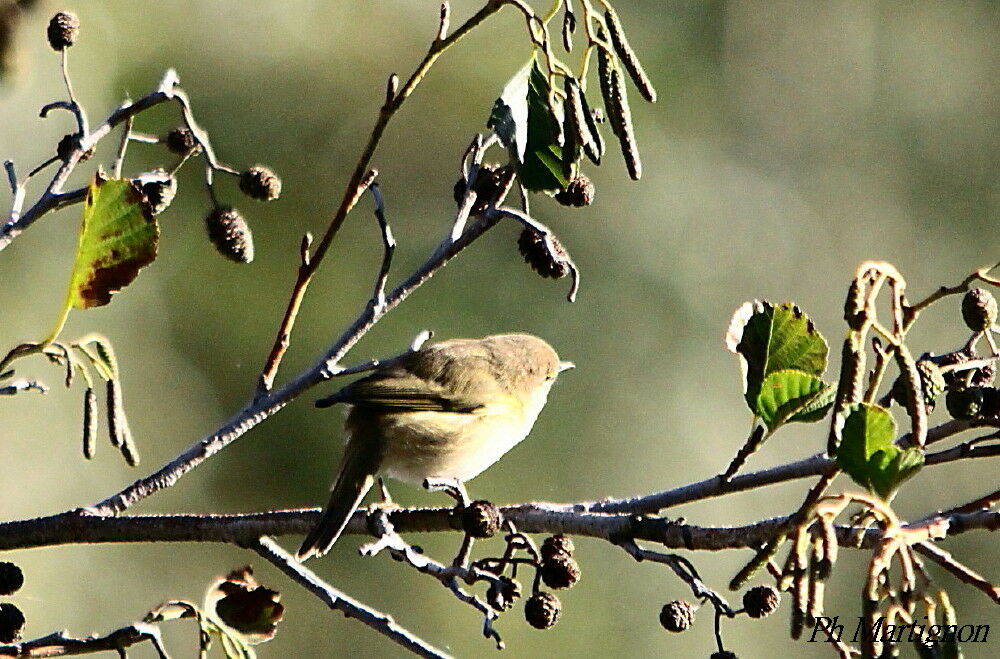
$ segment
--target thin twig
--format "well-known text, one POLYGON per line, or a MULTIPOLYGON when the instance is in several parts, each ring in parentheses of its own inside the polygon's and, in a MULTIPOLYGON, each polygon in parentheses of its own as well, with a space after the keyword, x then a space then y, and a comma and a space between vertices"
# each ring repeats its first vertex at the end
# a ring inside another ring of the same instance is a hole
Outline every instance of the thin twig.
POLYGON ((326 583, 296 559, 271 538, 264 536, 249 547, 274 565, 292 579, 314 594, 330 608, 341 612, 347 617, 356 619, 417 656, 441 659, 449 656, 399 625, 389 616, 350 597, 326 583))
POLYGON ((994 585, 970 568, 966 566, 956 559, 947 551, 928 541, 920 543, 915 545, 916 551, 931 560, 954 576, 960 581, 974 587, 984 593, 996 604, 1000 604, 1000 588, 994 585))
POLYGON ((92 636, 80 638, 67 636, 65 632, 56 632, 33 640, 7 645, 0 645, 0 657, 48 657, 77 655, 111 651, 120 652, 124 657, 124 649, 146 641, 150 642, 160 659, 169 659, 158 628, 150 624, 137 622, 114 631, 104 636, 92 636))
POLYGON ((733 617, 735 612, 724 597, 709 587, 703 582, 692 564, 682 556, 643 549, 633 539, 625 538, 616 543, 638 562, 647 561, 665 564, 683 581, 687 584, 696 598, 710 601, 718 612, 729 617, 733 617))
MULTIPOLYGON (((503 640, 492 624, 498 616, 497 612, 479 598, 461 588, 459 581, 472 584, 478 581, 499 582, 499 577, 491 572, 477 567, 467 567, 456 560, 452 565, 445 565, 416 550, 399 535, 390 519, 390 514, 384 509, 376 508, 370 527, 376 536, 376 540, 361 547, 359 551, 362 555, 373 556, 386 548, 395 559, 404 562, 422 573, 432 576, 452 592, 458 600, 476 609, 483 617, 483 625, 482 632, 485 637, 494 641, 498 650, 504 648, 503 640)), ((465 535, 465 541, 469 541, 469 536, 465 535)))
MULTIPOLYGON (((156 90, 134 102, 121 105, 111 113, 103 123, 90 132, 81 135, 79 141, 68 154, 36 202, 22 213, 19 204, 14 204, 6 222, 0 228, 0 252, 4 249, 25 230, 48 212, 83 199, 79 191, 62 194, 62 188, 86 152, 96 145, 116 127, 138 114, 164 102, 178 99, 177 76, 172 70, 167 72, 156 90)), ((76 113, 80 108, 65 102, 56 102, 43 107, 43 114, 51 109, 60 108, 67 109, 76 113)), ((78 117, 78 122, 85 123, 85 118, 78 117)))
POLYGON ((131 133, 134 117, 129 116, 125 121, 121 139, 119 146, 113 165, 113 178, 120 178, 125 157, 129 141, 131 136, 131 133))
POLYGON ((308 266, 301 268, 276 336, 275 344, 262 372, 258 384, 258 397, 271 389, 278 368, 285 352, 301 301, 312 277, 323 261, 330 246, 357 200, 367 187, 364 183, 373 157, 388 124, 403 104, 419 84, 440 55, 505 5, 507 0, 489 0, 484 6, 451 34, 442 39, 439 30, 422 60, 401 88, 386 96, 377 119, 345 190, 342 200, 316 247, 308 266))
POLYGON ((384 201, 378 182, 373 182, 368 188, 375 202, 374 213, 378 222, 383 244, 383 256, 373 292, 372 303, 377 310, 385 305, 385 288, 391 266, 393 254, 396 247, 396 242, 385 214, 384 201))
MULTIPOLYGON (((260 396, 271 390, 280 363, 290 344, 291 332, 315 269, 315 257, 306 244, 300 252, 300 260, 295 283, 275 340, 258 380, 257 393, 260 396)), ((351 210, 374 181, 378 174, 377 170, 369 170, 365 176, 359 181, 347 203, 347 213, 351 210)), ((312 244, 312 237, 309 233, 308 242, 312 244)))

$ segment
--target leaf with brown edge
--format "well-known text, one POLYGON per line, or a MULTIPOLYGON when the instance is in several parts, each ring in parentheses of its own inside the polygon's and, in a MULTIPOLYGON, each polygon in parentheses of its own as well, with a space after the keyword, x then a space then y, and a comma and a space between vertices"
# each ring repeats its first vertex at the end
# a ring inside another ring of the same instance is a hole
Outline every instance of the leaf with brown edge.
POLYGON ((109 304, 112 296, 135 279, 139 270, 156 259, 159 233, 159 228, 140 190, 128 179, 110 179, 98 172, 89 187, 84 205, 82 225, 67 300, 67 306, 83 309, 109 304))
POLYGON ((212 612, 214 618, 230 629, 238 632, 244 642, 254 645, 268 641, 275 635, 277 623, 283 619, 284 607, 280 602, 280 593, 260 585, 254 577, 251 566, 245 566, 232 572, 216 582, 206 595, 206 610, 212 612))

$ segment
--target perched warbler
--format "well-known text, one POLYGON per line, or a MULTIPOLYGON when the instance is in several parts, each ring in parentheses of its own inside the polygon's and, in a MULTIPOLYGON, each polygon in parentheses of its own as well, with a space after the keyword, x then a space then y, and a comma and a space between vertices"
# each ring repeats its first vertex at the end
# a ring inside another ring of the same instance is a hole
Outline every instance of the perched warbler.
POLYGON ((346 446, 337 478, 321 521, 306 538, 298 552, 299 559, 323 555, 335 544, 353 513, 378 476, 385 475, 404 482, 422 484, 429 481, 462 483, 481 473, 527 436, 547 399, 547 395, 558 374, 574 364, 560 361, 554 349, 542 339, 526 334, 504 334, 475 339, 455 339, 434 344, 406 354, 316 403, 319 408, 341 403, 349 405, 345 423, 346 446))

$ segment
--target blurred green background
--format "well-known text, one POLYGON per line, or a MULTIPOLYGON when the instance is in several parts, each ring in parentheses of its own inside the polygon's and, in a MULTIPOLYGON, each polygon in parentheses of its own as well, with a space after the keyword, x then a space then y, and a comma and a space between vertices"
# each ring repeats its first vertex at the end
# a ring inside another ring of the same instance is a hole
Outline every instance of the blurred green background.
MULTIPOLYGON (((661 95, 657 105, 632 102, 645 169, 643 181, 630 183, 616 151, 589 173, 598 187, 595 205, 575 212, 538 197, 533 213, 554 227, 584 272, 578 303, 564 302, 567 283, 542 280, 525 266, 514 245, 518 229, 503 225, 475 245, 375 328, 348 357, 351 363, 395 353, 424 327, 443 338, 519 330, 542 335, 579 366, 561 379, 530 438, 471 485, 473 494, 499 502, 588 500, 662 490, 716 474, 742 442, 749 426, 736 359, 720 340, 734 308, 753 297, 799 302, 834 345, 843 337, 842 304, 847 284, 862 259, 889 259, 908 277, 912 298, 997 260, 997 165, 1000 136, 1000 12, 995 2, 704 2, 650 0, 617 3, 625 25, 661 95)), ((144 462, 132 470, 104 443, 93 463, 79 457, 80 391, 61 390, 57 371, 40 360, 21 364, 19 375, 41 377, 53 391, 2 400, 0 478, 5 520, 47 514, 95 502, 162 464, 226 419, 250 394, 291 287, 300 235, 324 229, 374 119, 388 73, 409 74, 436 30, 437 4, 426 0, 363 2, 118 1, 39 4, 18 29, 15 67, 0 88, 0 154, 25 171, 48 155, 71 126, 68 113, 38 120, 37 108, 62 95, 56 57, 43 41, 51 11, 70 8, 82 17, 82 37, 69 54, 75 87, 95 123, 126 96, 140 97, 174 66, 221 158, 237 167, 266 162, 285 180, 282 200, 266 205, 246 200, 224 179, 221 196, 242 208, 256 234, 257 260, 244 268, 220 259, 204 236, 207 202, 194 167, 183 171, 178 199, 162 217, 161 257, 107 308, 72 314, 64 337, 100 330, 115 341, 123 373, 126 405, 144 462)), ((396 647, 361 625, 332 613, 261 561, 233 547, 189 545, 60 547, 10 553, 26 572, 26 586, 12 599, 28 616, 27 638, 66 628, 76 634, 110 631, 167 598, 200 599, 210 579, 248 561, 265 584, 281 589, 288 612, 275 641, 260 648, 261 657, 400 656, 396 647)), ((505 82, 529 55, 521 16, 507 9, 442 59, 388 131, 375 160, 398 245, 393 282, 420 264, 449 226, 458 159, 505 82)), ((664 566, 638 564, 601 541, 577 542, 584 581, 565 596, 562 622, 546 634, 528 628, 517 609, 498 622, 511 656, 707 656, 712 652, 712 620, 704 614, 690 633, 670 636, 656 624, 661 603, 690 595, 664 566)), ((311 407, 325 386, 300 399, 173 487, 133 508, 135 512, 250 511, 322 504, 340 451, 339 415, 311 407)), ((419 636, 460 656, 494 656, 491 644, 479 636, 480 618, 437 584, 384 557, 361 559, 351 537, 312 568, 349 593, 390 613, 419 636)), ((63 299, 81 210, 76 207, 44 218, 0 256, 0 347, 47 335, 63 299)), ((309 293, 279 381, 309 366, 364 305, 381 251, 367 199, 348 220, 309 293)), ((917 476, 898 499, 899 512, 912 517, 965 501, 996 486, 995 463, 938 466, 917 476)), ((802 500, 805 481, 668 511, 698 524, 738 524, 788 512, 802 500)), ((832 656, 828 649, 787 639, 787 602, 771 620, 726 622, 724 636, 741 658, 832 656)), ((916 351, 955 349, 965 338, 956 297, 927 314, 912 334, 916 351)), ((748 464, 754 469, 818 451, 825 440, 822 425, 787 428, 748 464)), ((860 555, 844 551, 827 609, 849 619, 858 614, 860 555)), ((990 579, 1000 579, 989 535, 973 532, 945 544, 990 579)), ((1000 624, 987 597, 942 576, 963 621, 1000 624)), ((748 552, 691 555, 706 580, 721 590, 748 552)), ((133 145, 127 163, 130 174, 169 161, 162 147, 133 145)), ((178 656, 193 656, 197 636, 188 623, 172 623, 167 642, 178 656)), ((175 108, 165 105, 138 120, 136 129, 159 133, 178 122, 175 108)), ((415 537, 434 556, 450 558, 458 537, 415 537)), ((397 501, 442 504, 444 500, 397 484, 397 501)), ((455 26, 480 5, 460 0, 452 5, 455 26)), ((966 649, 969 657, 996 656, 995 643, 966 649)), ((115 140, 108 140, 95 161, 109 163, 115 140)))

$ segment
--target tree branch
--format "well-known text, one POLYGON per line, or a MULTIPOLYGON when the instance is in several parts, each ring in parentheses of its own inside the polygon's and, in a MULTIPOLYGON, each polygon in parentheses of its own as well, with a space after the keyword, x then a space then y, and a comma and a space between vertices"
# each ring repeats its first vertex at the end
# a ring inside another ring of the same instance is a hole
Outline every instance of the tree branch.
POLYGON ((50 657, 76 655, 117 650, 123 657, 125 648, 147 641, 151 643, 160 659, 168 659, 168 655, 164 647, 159 629, 154 625, 143 623, 134 623, 103 636, 95 636, 80 638, 70 637, 64 632, 58 632, 36 639, 8 645, 0 645, 0 657, 50 657))
MULTIPOLYGON (((263 535, 277 536, 308 533, 320 519, 320 508, 225 515, 199 514, 141 515, 114 517, 95 516, 83 511, 73 511, 46 517, 0 523, 0 551, 71 544, 154 542, 217 542, 249 546, 263 535)), ((530 503, 499 508, 505 518, 514 523, 520 532, 553 534, 560 533, 604 539, 617 544, 623 538, 654 542, 667 548, 711 551, 757 547, 787 525, 790 516, 780 516, 741 526, 698 526, 656 517, 640 517, 629 513, 611 514, 582 512, 575 504, 530 503)), ((393 510, 388 516, 397 533, 457 531, 452 508, 410 508, 393 510)), ((1000 528, 1000 511, 978 511, 935 515, 912 523, 908 528, 937 529, 947 527, 947 535, 952 536, 976 529, 994 531, 1000 528)), ((358 510, 344 531, 349 534, 371 535, 368 510, 358 510)), ((837 527, 842 545, 855 547, 857 540, 852 526, 837 527)), ((878 537, 878 531, 868 530, 863 547, 878 537)))
POLYGON ((356 600, 327 584, 268 536, 262 536, 256 541, 246 545, 274 565, 292 579, 314 594, 330 608, 341 612, 347 617, 356 619, 383 635, 415 655, 435 659, 448 659, 448 655, 427 643, 396 623, 391 617, 356 600))

